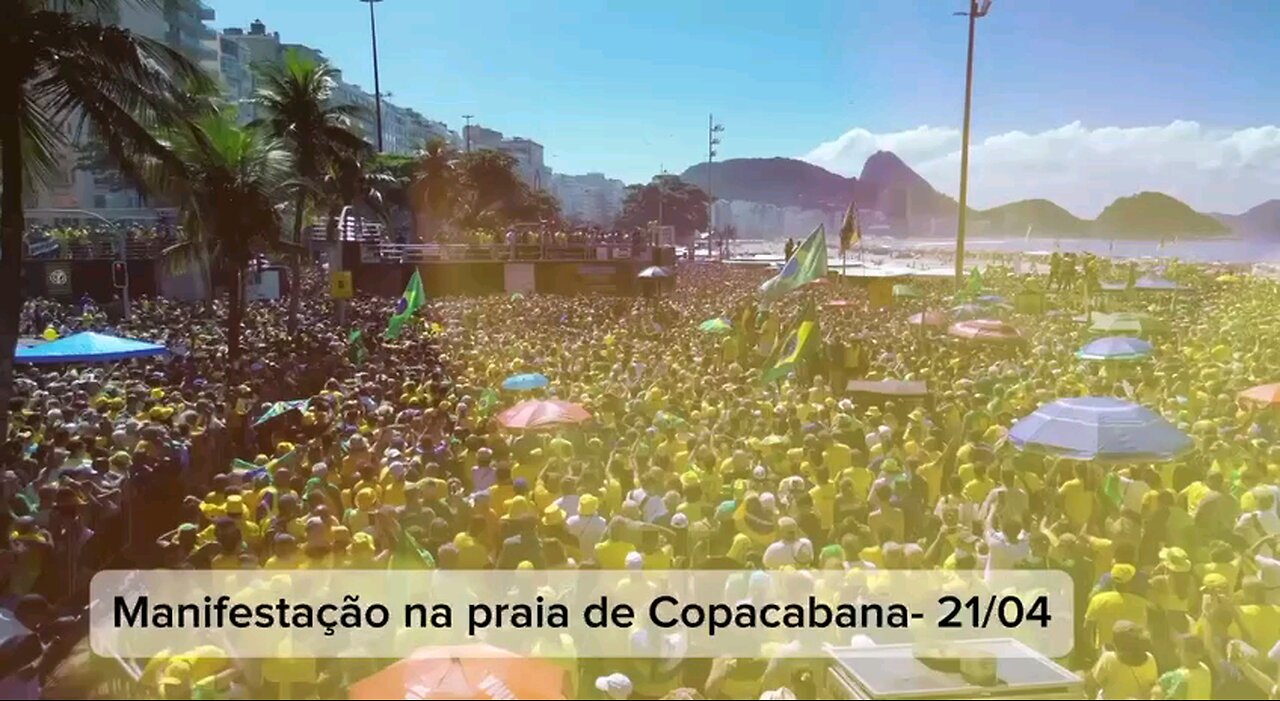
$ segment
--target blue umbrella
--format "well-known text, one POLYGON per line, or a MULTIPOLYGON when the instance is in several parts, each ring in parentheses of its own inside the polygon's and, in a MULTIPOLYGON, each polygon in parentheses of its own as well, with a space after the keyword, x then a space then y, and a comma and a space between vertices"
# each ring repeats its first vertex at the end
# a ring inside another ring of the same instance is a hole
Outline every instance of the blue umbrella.
POLYGON ((548 386, 549 382, 547 377, 539 373, 525 373, 511 376, 505 379, 502 384, 502 389, 520 391, 538 389, 548 386))
POLYGON ((1142 339, 1122 336, 1100 338, 1087 344, 1076 353, 1077 357, 1083 360, 1099 360, 1106 361, 1129 360, 1138 360, 1148 357, 1153 351, 1152 344, 1142 339))
POLYGON ((1192 447, 1191 439, 1159 415, 1140 405, 1109 397, 1080 397, 1063 399, 1043 405, 1013 425, 1008 434, 1010 440, 1018 449, 1042 452, 1078 460, 1139 461, 1169 460, 1192 447))

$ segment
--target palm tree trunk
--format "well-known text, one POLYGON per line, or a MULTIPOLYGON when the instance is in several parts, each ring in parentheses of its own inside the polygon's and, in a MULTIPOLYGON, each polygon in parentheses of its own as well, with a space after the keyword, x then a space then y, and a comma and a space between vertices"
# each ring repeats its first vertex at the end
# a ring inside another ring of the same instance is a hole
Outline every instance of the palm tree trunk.
MULTIPOLYGON (((19 332, 20 316, 23 304, 22 273, 23 242, 25 223, 22 195, 24 189, 21 126, 15 112, 11 111, 0 118, 0 181, 3 185, 0 195, 0 440, 8 435, 9 405, 13 389, 13 364, 19 332)), ((17 76, 5 75, 0 103, 16 108, 22 104, 21 83, 17 76)))
MULTIPOLYGON (((229 303, 227 337, 228 351, 228 368, 234 368, 241 357, 241 335, 244 309, 243 288, 243 276, 244 266, 243 262, 237 261, 231 264, 229 292, 229 303)), ((228 387, 233 385, 240 379, 237 377, 228 377, 228 387)))
MULTIPOLYGON (((291 283, 287 329, 291 335, 297 332, 302 292, 301 261, 302 252, 298 252, 290 258, 290 273, 291 283)), ((298 193, 295 207, 293 228, 294 242, 305 248, 306 243, 303 239, 304 210, 306 203, 306 193, 304 189, 298 193)))

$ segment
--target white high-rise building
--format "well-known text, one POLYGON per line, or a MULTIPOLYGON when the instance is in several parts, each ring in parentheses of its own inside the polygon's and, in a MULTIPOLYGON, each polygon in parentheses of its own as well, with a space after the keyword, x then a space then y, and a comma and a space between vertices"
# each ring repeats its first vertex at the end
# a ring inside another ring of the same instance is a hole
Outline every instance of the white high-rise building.
POLYGON ((568 175, 556 173, 551 178, 551 193, 561 202, 561 213, 568 221, 592 224, 603 227, 611 227, 621 213, 626 193, 626 185, 620 180, 606 178, 602 173, 590 173, 583 175, 568 175))

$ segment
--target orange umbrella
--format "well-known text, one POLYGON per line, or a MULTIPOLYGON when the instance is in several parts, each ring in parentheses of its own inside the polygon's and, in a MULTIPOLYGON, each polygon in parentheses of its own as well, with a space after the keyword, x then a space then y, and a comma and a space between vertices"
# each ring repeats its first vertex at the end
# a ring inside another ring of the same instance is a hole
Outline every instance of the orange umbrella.
POLYGON ((537 429, 582 423, 591 419, 592 415, 581 406, 552 398, 551 400, 527 400, 509 408, 498 415, 498 420, 501 425, 510 429, 537 429))
POLYGON ((948 321, 947 317, 943 313, 935 311, 926 311, 912 315, 908 319, 908 324, 915 326, 923 326, 941 328, 945 327, 948 321))
POLYGON ((565 670, 546 660, 532 659, 486 644, 429 647, 418 650, 413 655, 351 685, 349 691, 349 699, 564 699, 565 670))
POLYGON ((1280 383, 1275 384, 1261 385, 1243 391, 1238 394, 1238 399, 1243 402, 1261 406, 1270 406, 1275 407, 1280 406, 1280 383))
POLYGON ((1008 343, 1021 341, 1022 337, 1018 329, 1003 321, 989 320, 979 320, 963 321, 952 325, 948 331, 950 335, 975 341, 997 343, 1008 343))

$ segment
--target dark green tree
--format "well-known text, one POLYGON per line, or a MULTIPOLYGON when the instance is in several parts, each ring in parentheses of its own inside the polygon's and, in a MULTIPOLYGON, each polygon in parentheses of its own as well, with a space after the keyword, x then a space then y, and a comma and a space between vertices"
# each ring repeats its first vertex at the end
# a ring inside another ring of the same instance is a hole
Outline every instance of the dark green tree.
POLYGON ((707 229, 709 198, 703 190, 674 175, 658 175, 649 184, 629 186, 617 224, 621 229, 643 228, 660 219, 663 226, 673 226, 677 237, 687 241, 697 232, 707 229))
POLYGON ((135 184, 142 184, 142 158, 149 155, 158 167, 175 165, 153 133, 153 127, 179 122, 191 111, 193 98, 207 93, 212 84, 196 65, 169 47, 119 28, 92 21, 93 14, 110 15, 117 9, 115 0, 61 0, 57 12, 34 0, 4 0, 0 28, 0 290, 0 436, 6 435, 14 356, 24 300, 22 282, 23 240, 26 227, 23 194, 41 184, 50 182, 63 155, 71 152, 68 133, 99 142, 123 175, 135 184))

